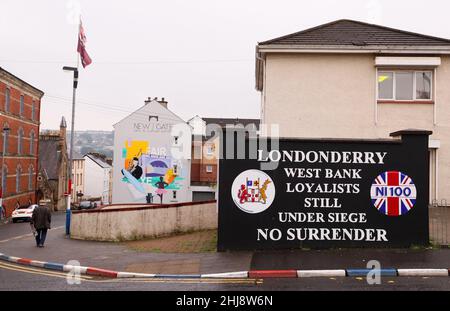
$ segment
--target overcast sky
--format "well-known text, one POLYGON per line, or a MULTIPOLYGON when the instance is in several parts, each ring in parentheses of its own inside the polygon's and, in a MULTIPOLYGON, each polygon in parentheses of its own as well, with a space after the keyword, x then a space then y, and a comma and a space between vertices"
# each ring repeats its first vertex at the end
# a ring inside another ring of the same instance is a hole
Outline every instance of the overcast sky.
POLYGON ((256 0, 189 0, 140 1, 82 0, 0 0, 0 66, 11 72, 45 92, 41 113, 42 129, 57 128, 62 115, 70 121, 72 76, 62 71, 62 65, 76 65, 77 16, 80 9, 88 41, 87 47, 94 64, 81 71, 76 116, 76 130, 112 130, 112 125, 141 106, 147 97, 165 97, 169 102, 169 108, 185 120, 196 115, 208 117, 259 117, 259 94, 254 88, 254 56, 256 43, 334 20, 347 18, 370 22, 431 35, 450 38, 450 2, 446 0, 330 0, 318 1, 280 0, 276 1, 256 0))

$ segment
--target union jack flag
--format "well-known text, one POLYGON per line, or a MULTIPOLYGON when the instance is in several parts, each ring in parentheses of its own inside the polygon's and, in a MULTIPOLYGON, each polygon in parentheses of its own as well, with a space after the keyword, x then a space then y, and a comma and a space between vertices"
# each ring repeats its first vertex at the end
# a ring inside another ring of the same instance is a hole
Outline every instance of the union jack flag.
POLYGON ((377 208, 380 213, 390 216, 399 216, 408 213, 413 207, 416 201, 416 188, 412 179, 408 176, 398 171, 388 171, 377 176, 372 185, 371 190, 371 197, 373 205, 377 208))

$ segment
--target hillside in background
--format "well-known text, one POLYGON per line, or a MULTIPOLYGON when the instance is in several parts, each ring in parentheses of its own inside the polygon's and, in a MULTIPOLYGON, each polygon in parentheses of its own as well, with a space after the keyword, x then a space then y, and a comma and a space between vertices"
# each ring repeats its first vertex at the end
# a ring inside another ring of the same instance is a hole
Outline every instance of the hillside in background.
MULTIPOLYGON (((74 147, 74 151, 82 155, 92 152, 104 154, 109 158, 113 158, 114 136, 114 131, 88 131, 75 131, 74 147)), ((67 132, 67 141, 70 145, 70 132, 67 132)))

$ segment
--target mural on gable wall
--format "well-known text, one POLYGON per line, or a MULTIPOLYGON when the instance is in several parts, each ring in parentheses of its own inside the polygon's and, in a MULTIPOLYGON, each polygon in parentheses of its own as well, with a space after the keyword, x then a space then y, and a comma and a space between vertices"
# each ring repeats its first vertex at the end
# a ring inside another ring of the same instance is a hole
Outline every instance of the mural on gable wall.
POLYGON ((184 180, 183 176, 183 171, 179 164, 171 158, 163 148, 156 149, 152 149, 148 141, 127 140, 124 144, 122 151, 122 157, 124 166, 121 171, 123 175, 122 182, 126 183, 129 190, 136 202, 144 201, 148 203, 153 203, 158 201, 162 203, 164 195, 169 190, 180 190, 182 186, 181 181, 184 180), (155 200, 156 197, 160 200, 155 200))

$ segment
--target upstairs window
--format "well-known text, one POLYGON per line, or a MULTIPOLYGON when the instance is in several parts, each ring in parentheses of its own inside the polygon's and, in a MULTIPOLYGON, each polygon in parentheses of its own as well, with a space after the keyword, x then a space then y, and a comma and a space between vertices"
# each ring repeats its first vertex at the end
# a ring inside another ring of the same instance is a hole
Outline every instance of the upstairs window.
POLYGON ((24 110, 24 97, 22 94, 20 97, 20 106, 19 115, 22 116, 23 116, 24 110))
POLYGON ((35 121, 35 101, 32 102, 31 113, 31 120, 34 121, 35 121))
POLYGON ((23 148, 23 130, 21 127, 18 132, 18 137, 17 135, 18 140, 17 145, 18 146, 17 149, 17 154, 20 155, 22 154, 23 148))
POLYGON ((378 71, 378 99, 381 100, 406 101, 427 101, 432 100, 433 75, 431 71, 412 71, 401 70, 397 71, 378 71))
MULTIPOLYGON (((3 154, 7 154, 8 153, 9 143, 9 134, 10 130, 3 130, 2 136, 3 138, 3 145, 4 151, 3 149, 3 154)), ((9 128, 9 125, 6 123, 5 123, 3 128, 9 128)))
POLYGON ((5 95, 5 111, 8 112, 10 111, 10 89, 8 88, 6 88, 5 95))
POLYGON ((30 155, 34 155, 34 145, 35 135, 33 131, 32 131, 30 135, 30 143, 29 147, 30 147, 29 153, 30 155))

